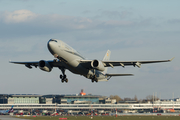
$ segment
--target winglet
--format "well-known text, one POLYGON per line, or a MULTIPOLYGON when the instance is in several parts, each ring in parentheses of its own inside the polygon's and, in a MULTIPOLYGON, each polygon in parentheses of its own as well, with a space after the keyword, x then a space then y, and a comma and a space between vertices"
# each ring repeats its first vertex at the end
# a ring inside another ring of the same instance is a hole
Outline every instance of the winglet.
POLYGON ((172 61, 175 57, 173 57, 173 58, 168 61, 172 61))

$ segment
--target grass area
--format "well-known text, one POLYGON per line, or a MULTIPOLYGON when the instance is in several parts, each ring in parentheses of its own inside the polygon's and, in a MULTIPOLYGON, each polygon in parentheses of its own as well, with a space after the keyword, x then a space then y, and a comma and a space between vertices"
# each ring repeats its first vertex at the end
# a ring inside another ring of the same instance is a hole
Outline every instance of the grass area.
MULTIPOLYGON (((111 116, 95 116, 94 115, 93 120, 180 120, 180 116, 117 116, 119 117, 111 116)), ((17 117, 20 118, 26 119, 41 120, 59 120, 59 118, 63 118, 62 116, 38 116, 36 117, 17 117)), ((66 118, 69 120, 89 120, 91 119, 90 116, 64 116, 64 118, 66 118)))

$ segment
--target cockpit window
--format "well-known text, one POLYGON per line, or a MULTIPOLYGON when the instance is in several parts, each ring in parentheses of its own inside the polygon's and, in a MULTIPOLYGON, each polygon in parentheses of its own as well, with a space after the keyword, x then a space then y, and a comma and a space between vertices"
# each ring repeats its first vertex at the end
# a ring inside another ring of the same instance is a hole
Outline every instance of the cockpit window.
POLYGON ((57 42, 57 40, 51 39, 49 40, 52 41, 57 42))

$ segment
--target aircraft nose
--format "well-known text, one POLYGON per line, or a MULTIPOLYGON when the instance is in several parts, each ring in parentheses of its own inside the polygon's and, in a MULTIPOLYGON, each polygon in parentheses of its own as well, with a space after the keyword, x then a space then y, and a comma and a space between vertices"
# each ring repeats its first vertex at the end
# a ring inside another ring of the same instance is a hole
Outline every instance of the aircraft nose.
POLYGON ((54 46, 54 42, 52 41, 48 41, 48 44, 47 44, 49 51, 53 54, 54 54, 53 50, 54 46))
POLYGON ((49 50, 50 49, 52 48, 52 42, 50 41, 49 40, 47 45, 49 50))

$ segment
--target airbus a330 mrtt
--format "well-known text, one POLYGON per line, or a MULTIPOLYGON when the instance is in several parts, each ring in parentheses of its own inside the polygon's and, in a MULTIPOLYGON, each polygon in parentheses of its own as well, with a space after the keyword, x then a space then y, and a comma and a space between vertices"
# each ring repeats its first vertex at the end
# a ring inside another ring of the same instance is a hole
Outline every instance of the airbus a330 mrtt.
POLYGON ((38 67, 42 70, 48 72, 50 72, 51 71, 53 67, 55 67, 59 68, 62 72, 62 74, 60 76, 61 81, 67 83, 68 81, 65 71, 66 69, 70 71, 75 74, 83 75, 85 77, 89 79, 91 79, 92 82, 104 81, 108 81, 112 76, 130 76, 133 74, 111 74, 107 73, 107 69, 108 67, 121 66, 123 67, 131 65, 135 67, 136 66, 140 68, 141 66, 141 64, 156 63, 163 62, 168 62, 172 60, 173 58, 169 60, 148 61, 109 61, 111 53, 111 52, 109 49, 102 60, 96 60, 98 59, 92 60, 87 60, 80 54, 74 49, 68 45, 64 42, 60 40, 54 39, 50 39, 47 44, 47 46, 50 52, 56 59, 47 61, 48 60, 42 60, 34 62, 17 62, 9 61, 12 63, 19 64, 23 64, 27 67, 31 69, 32 67, 33 66, 38 67))

